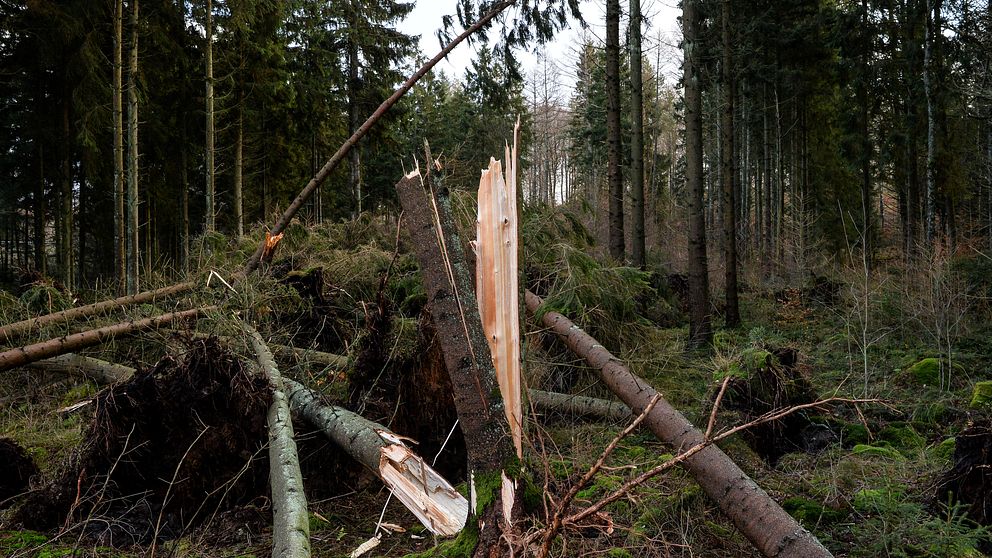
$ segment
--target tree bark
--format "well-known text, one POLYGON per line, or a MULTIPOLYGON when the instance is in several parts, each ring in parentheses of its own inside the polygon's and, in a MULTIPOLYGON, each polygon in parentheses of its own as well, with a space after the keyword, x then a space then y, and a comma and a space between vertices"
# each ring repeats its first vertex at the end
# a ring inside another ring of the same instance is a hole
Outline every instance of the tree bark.
POLYGON ((91 380, 100 385, 107 385, 125 381, 135 374, 136 369, 126 366, 91 357, 84 356, 72 353, 68 353, 55 357, 34 362, 26 366, 32 369, 70 375, 79 375, 91 380))
POLYGON ((619 0, 606 0, 606 16, 605 71, 607 102, 606 113, 608 157, 607 173, 608 177, 609 201, 608 209, 609 231, 608 242, 610 255, 614 261, 620 264, 624 263, 625 255, 623 199, 624 190, 621 169, 621 137, 619 55, 619 31, 620 9, 619 0))
POLYGON ((724 96, 721 117, 721 175, 723 199, 723 227, 725 258, 725 289, 726 311, 725 326, 736 327, 741 324, 738 297, 737 264, 737 222, 735 172, 734 164, 735 158, 734 106, 735 100, 735 82, 732 70, 732 51, 730 21, 731 8, 729 0, 722 0, 722 13, 721 18, 722 32, 721 91, 724 96))
MULTIPOLYGON (((436 56, 426 63, 403 83, 394 93, 379 106, 376 110, 338 149, 293 201, 272 228, 271 233, 275 235, 281 233, 318 187, 327 179, 353 147, 357 144, 391 107, 397 103, 412 87, 438 63, 443 59, 461 42, 484 27, 494 18, 510 6, 517 0, 505 0, 493 6, 491 10, 441 50, 436 56)), ((247 275, 254 271, 259 265, 266 246, 263 240, 249 259, 243 271, 247 275)))
POLYGON ((83 317, 96 316, 108 313, 120 307, 150 302, 192 290, 196 284, 192 282, 186 282, 140 293, 135 295, 129 295, 80 307, 72 308, 62 311, 6 325, 0 328, 0 342, 9 343, 18 336, 28 334, 47 325, 74 320, 83 317))
POLYGON ((322 404, 316 394, 297 382, 284 377, 283 381, 291 408, 295 413, 323 431, 325 435, 351 456, 381 478, 413 514, 431 531, 441 536, 453 536, 461 530, 467 518, 469 503, 453 487, 419 457, 395 441, 401 438, 381 425, 340 407, 322 404), (392 457, 397 454, 405 459, 398 464, 392 457), (402 474, 402 480, 395 476, 402 470, 412 474, 402 474))
POLYGON ((935 227, 937 195, 937 137, 938 133, 937 112, 938 94, 936 82, 934 53, 935 45, 939 38, 941 4, 942 0, 926 0, 927 7, 925 44, 924 49, 924 83, 927 105, 927 147, 926 170, 925 227, 926 244, 928 249, 933 249, 936 232, 935 227))
POLYGON ((243 199, 243 169, 244 165, 243 154, 243 107, 244 99, 239 99, 234 150, 233 186, 234 206, 234 213, 237 238, 240 239, 244 234, 243 199))
POLYGON ((686 126, 686 188, 689 198, 689 297, 690 317, 689 346, 695 348, 708 345, 712 339, 706 246, 705 217, 703 201, 704 193, 703 175, 702 106, 699 72, 700 68, 698 0, 684 0, 683 7, 684 37, 683 41, 686 126))
POLYGON ((124 188, 123 106, 122 71, 123 29, 123 0, 114 0, 113 82, 112 86, 113 156, 114 171, 113 176, 114 206, 114 232, 115 278, 118 282, 118 292, 123 291, 126 283, 126 258, 124 188))
POLYGON ((205 103, 206 129, 205 146, 206 182, 205 195, 206 199, 205 216, 205 232, 213 232, 216 226, 215 197, 214 127, 213 54, 213 31, 212 0, 206 0, 205 50, 205 103))
POLYGON ((126 268, 125 292, 130 295, 136 294, 139 288, 138 275, 139 242, 138 237, 139 220, 138 215, 138 106, 137 94, 138 50, 138 20, 139 0, 132 0, 132 9, 130 21, 132 42, 130 50, 128 82, 128 158, 127 181, 126 268))
POLYGON ((272 386, 272 402, 267 413, 270 477, 273 513, 272 558, 306 558, 310 557, 309 516, 297 451, 288 399, 284 392, 283 380, 270 351, 259 333, 246 324, 245 329, 249 334, 259 365, 272 386))
POLYGON ((552 411, 570 416, 586 416, 618 421, 632 418, 630 407, 622 403, 597 398, 530 389, 528 393, 529 401, 536 409, 547 411, 552 411))
MULTIPOLYGON (((704 490, 743 534, 766 556, 780 558, 823 558, 832 556, 814 536, 801 526, 716 446, 711 445, 684 461, 684 465, 704 490)), ((635 415, 642 412, 656 395, 657 391, 633 373, 599 343, 564 316, 555 312, 547 312, 542 319, 542 324, 553 331, 575 354, 585 359, 609 388, 629 405, 635 415)), ((704 434, 665 400, 661 398, 643 421, 660 440, 670 444, 678 451, 686 450, 704 442, 704 434)), ((526 297, 528 311, 535 314, 543 301, 539 297, 527 290, 526 297)))
POLYGON ((479 535, 473 556, 487 556, 501 548, 500 540, 508 527, 500 511, 505 506, 500 486, 505 474, 514 475, 515 456, 508 428, 503 425, 504 408, 489 348, 483 332, 477 301, 473 292, 471 274, 451 213, 450 200, 445 190, 435 191, 430 175, 424 176, 416 170, 402 179, 396 187, 405 216, 404 223, 411 235, 422 273, 429 306, 453 389, 454 401, 467 448, 469 477, 474 502, 480 502, 479 509, 472 510, 479 535))
POLYGON ((644 270, 646 263, 644 217, 644 145, 642 65, 641 32, 642 17, 640 0, 630 0, 630 27, 629 31, 631 87, 632 121, 631 148, 632 153, 631 172, 632 244, 632 264, 644 270))
POLYGON ((0 372, 63 354, 98 345, 118 337, 164 326, 177 321, 195 318, 209 308, 203 308, 165 314, 156 317, 120 323, 17 348, 0 352, 0 372))

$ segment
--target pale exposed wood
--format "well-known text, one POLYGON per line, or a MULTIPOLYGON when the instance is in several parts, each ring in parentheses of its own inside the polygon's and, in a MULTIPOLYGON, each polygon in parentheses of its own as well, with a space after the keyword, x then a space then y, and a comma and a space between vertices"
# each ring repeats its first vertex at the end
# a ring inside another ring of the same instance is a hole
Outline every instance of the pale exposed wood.
POLYGON ((185 282, 136 294, 99 302, 85 306, 77 307, 6 325, 0 328, 0 342, 9 342, 19 336, 28 334, 42 327, 57 323, 65 323, 82 317, 102 315, 125 306, 149 302, 190 291, 196 286, 194 282, 185 282))
POLYGON ((479 186, 476 248, 476 294, 484 332, 489 345, 504 405, 504 409, 518 457, 522 457, 522 424, 519 316, 517 194, 517 144, 519 121, 515 127, 513 148, 507 146, 505 152, 506 174, 504 179, 501 163, 492 157, 488 169, 483 170, 479 186))
POLYGON ((303 486, 288 399, 284 392, 284 381, 265 342, 257 331, 245 324, 245 330, 249 333, 258 363, 272 386, 272 401, 267 416, 269 443, 270 480, 272 497, 273 513, 272 558, 306 558, 310 557, 309 522, 308 508, 303 486))
POLYGON ((170 313, 146 319, 124 322, 42 342, 0 352, 0 372, 41 360, 85 348, 95 346, 118 337, 169 325, 178 321, 195 318, 201 313, 213 307, 170 313))
POLYGON ((382 479, 404 505, 432 532, 445 536, 457 534, 463 527, 468 515, 468 502, 439 474, 401 443, 401 438, 378 424, 340 407, 321 403, 316 394, 297 382, 284 377, 283 381, 292 410, 304 419, 322 430, 328 438, 382 479))

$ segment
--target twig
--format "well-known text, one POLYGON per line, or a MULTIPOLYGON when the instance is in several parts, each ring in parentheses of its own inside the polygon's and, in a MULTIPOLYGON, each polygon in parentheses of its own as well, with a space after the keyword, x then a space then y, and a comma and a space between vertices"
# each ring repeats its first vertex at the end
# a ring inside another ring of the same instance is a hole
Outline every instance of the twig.
POLYGON ((724 394, 732 376, 728 374, 724 379, 713 405, 706 430, 704 435, 704 439, 709 439, 711 435, 716 422, 717 414, 724 394))
POLYGON ((152 540, 152 545, 150 551, 150 558, 154 558, 162 519, 170 494, 182 465, 192 449, 210 427, 204 424, 204 427, 193 441, 188 447, 180 460, 177 464, 164 496, 161 510, 157 517, 152 540))

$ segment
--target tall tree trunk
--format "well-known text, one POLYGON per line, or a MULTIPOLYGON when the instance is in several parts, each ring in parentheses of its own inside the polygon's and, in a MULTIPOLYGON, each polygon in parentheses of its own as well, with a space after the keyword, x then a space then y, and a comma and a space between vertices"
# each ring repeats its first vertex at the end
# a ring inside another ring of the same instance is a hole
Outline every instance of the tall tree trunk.
POLYGON ((123 104, 122 75, 123 25, 123 0, 114 0, 113 85, 112 105, 113 121, 113 162, 114 166, 113 179, 114 205, 114 251, 115 261, 114 274, 120 291, 124 291, 126 272, 126 240, 124 183, 123 104))
POLYGON ((46 230, 47 212, 45 200, 45 183, 44 156, 44 149, 39 140, 38 145, 38 174, 34 199, 34 241, 35 263, 36 270, 43 275, 47 272, 46 230))
POLYGON ((205 93, 206 113, 206 136, 205 141, 206 187, 205 228, 206 232, 212 232, 216 229, 215 196, 215 155, 214 142, 215 138, 214 121, 215 116, 214 110, 213 45, 213 31, 212 0, 206 0, 206 9, 205 63, 206 71, 205 79, 206 89, 205 93))
POLYGON ((870 132, 870 118, 868 89, 870 76, 870 59, 873 54, 871 47, 873 36, 868 27, 868 13, 869 9, 867 0, 862 0, 861 4, 862 12, 862 27, 861 31, 865 36, 862 42, 861 65, 861 74, 857 90, 860 113, 861 135, 861 176, 863 249, 865 253, 864 261, 868 269, 872 268, 874 252, 873 201, 871 175, 872 146, 870 132))
POLYGON ((632 186, 631 195, 632 217, 632 264, 641 268, 645 268, 644 185, 643 111, 641 32, 641 13, 640 0, 630 0, 630 29, 629 33, 630 53, 632 124, 631 148, 632 152, 631 175, 632 186))
POLYGON ((740 323, 737 276, 737 231, 735 199, 735 157, 734 142, 735 138, 734 123, 735 82, 732 70, 731 35, 730 26, 731 0, 722 0, 722 55, 721 70, 722 92, 724 96, 721 127, 721 164, 723 199, 723 224, 725 259, 726 327, 737 327, 740 323))
POLYGON ((623 263, 625 258, 623 196, 624 192, 621 171, 621 138, 619 56, 619 35, 620 5, 619 0, 606 0, 606 17, 605 72, 607 99, 606 115, 607 123, 609 208, 608 213, 608 243, 610 256, 618 263, 623 263))
POLYGON ((685 109, 686 117, 686 190, 688 195, 689 223, 689 300, 690 314, 689 343, 691 347, 698 348, 709 344, 712 339, 706 246, 705 215, 703 201, 704 192, 703 175, 702 106, 700 77, 699 27, 700 23, 697 0, 683 0, 685 109))
POLYGON ((935 71, 934 48, 939 39, 940 13, 942 0, 926 0, 927 4, 925 45, 924 50, 924 69, 923 73, 927 104, 927 145, 926 178, 925 233, 927 247, 932 250, 936 233, 935 227, 937 194, 937 137, 938 133, 937 112, 937 89, 935 71))
POLYGON ((184 271, 188 271, 188 263, 190 250, 189 196, 188 161, 185 120, 184 121, 182 131, 183 144, 180 149, 181 157, 180 167, 181 181, 181 187, 180 202, 181 206, 180 241, 180 249, 181 253, 180 257, 181 267, 184 271))
POLYGON ((243 99, 239 99, 237 121, 235 133, 234 158, 234 167, 233 171, 234 177, 233 191, 234 199, 234 213, 236 225, 236 233, 239 240, 244 234, 243 205, 243 149, 243 99))
MULTIPOLYGON (((357 32, 353 23, 348 45, 348 115, 349 135, 354 133, 361 124, 358 97, 361 86, 359 74, 359 56, 358 47, 354 36, 357 32)), ((360 147, 356 146, 349 154, 349 185, 355 200, 355 216, 362 211, 362 200, 360 147)))
POLYGON ((138 104, 137 96, 138 48, 138 22, 139 4, 138 0, 132 0, 132 8, 130 22, 132 34, 132 42, 130 50, 128 81, 128 142, 127 195, 126 266, 126 293, 132 295, 137 293, 139 289, 138 273, 139 245, 138 231, 139 225, 138 202, 138 104))
POLYGON ((66 75, 62 108, 62 154, 60 184, 59 211, 59 242, 58 246, 59 266, 62 282, 70 289, 74 289, 73 246, 73 161, 71 112, 72 92, 66 75))

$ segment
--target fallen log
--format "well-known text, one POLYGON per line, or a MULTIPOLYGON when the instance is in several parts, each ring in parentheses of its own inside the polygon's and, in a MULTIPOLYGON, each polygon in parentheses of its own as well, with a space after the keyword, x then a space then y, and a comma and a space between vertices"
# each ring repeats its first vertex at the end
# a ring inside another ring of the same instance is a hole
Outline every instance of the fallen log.
POLYGON ((32 369, 71 375, 80 375, 101 385, 112 384, 125 381, 134 375, 136 369, 126 366, 91 357, 71 353, 31 363, 27 366, 32 369))
POLYGON ((308 507, 304 491, 288 400, 284 392, 284 382, 268 347, 257 331, 245 324, 245 330, 249 333, 258 363, 272 387, 272 401, 267 414, 269 449, 270 478, 273 512, 272 558, 308 558, 310 554, 309 525, 308 507))
POLYGON ((0 372, 56 356, 101 344, 115 338, 165 326, 175 322, 196 318, 200 313, 215 307, 202 308, 164 314, 154 317, 120 323, 82 332, 0 352, 0 372))
MULTIPOLYGON (((802 527, 715 445, 709 445, 685 460, 685 466, 702 488, 764 556, 787 558, 822 558, 832 556, 812 534, 802 527)), ((657 391, 637 376, 593 338, 564 316, 556 312, 546 312, 541 319, 542 324, 551 330, 577 355, 585 359, 597 373, 605 384, 638 414, 657 396, 657 391)), ((681 452, 705 442, 705 435, 662 397, 643 421, 657 437, 681 452)), ((535 316, 543 301, 528 290, 525 296, 528 311, 535 316)))
POLYGON ((61 322, 68 322, 82 317, 102 315, 125 306, 150 302, 192 290, 195 286, 195 282, 185 282, 157 289, 73 308, 10 324, 0 327, 0 343, 8 343, 20 336, 28 334, 44 326, 61 322))
POLYGON ((383 480, 397 498, 433 533, 444 536, 453 536, 463 528, 468 515, 468 501, 455 490, 453 486, 402 443, 396 443, 400 438, 381 425, 340 407, 322 404, 314 392, 294 381, 284 377, 283 381, 290 406, 295 413, 323 431, 327 437, 383 480))
MULTIPOLYGON (((267 239, 281 234, 317 188, 326 180, 355 145, 359 142, 390 108, 394 105, 424 76, 438 63, 446 57, 458 44, 487 25, 490 21, 510 6, 515 4, 516 0, 505 0, 496 4, 476 22, 466 29, 412 75, 388 98, 384 101, 362 125, 345 141, 298 195, 282 215, 267 235, 267 239)), ((263 240, 255 252, 249 259, 243 271, 245 275, 252 273, 262 261, 262 256, 271 259, 275 246, 263 240)))
POLYGON ((436 329, 450 380, 459 423, 466 442, 471 494, 471 501, 479 503, 479 509, 472 509, 475 520, 471 526, 479 535, 472 552, 473 556, 489 556, 498 554, 510 532, 515 499, 507 475, 518 476, 519 465, 505 419, 504 405, 473 290, 471 275, 460 238, 457 233, 446 190, 435 191, 430 174, 423 176, 416 169, 395 185, 405 216, 404 223, 410 233, 422 274, 430 312, 436 329))
MULTIPOLYGON (((303 349, 292 346, 269 343, 267 345, 271 352, 280 357, 285 358, 295 358, 301 360, 309 360, 332 368, 336 370, 346 370, 349 365, 347 356, 340 355, 308 349, 303 349)), ((192 338, 202 338, 215 337, 220 340, 227 343, 233 343, 234 339, 230 337, 213 335, 208 333, 192 332, 192 338)))
POLYGON ((568 415, 594 417, 611 420, 621 420, 630 419, 632 415, 631 410, 628 406, 622 403, 591 397, 567 394, 530 389, 528 393, 530 403, 537 409, 557 412, 568 415))

